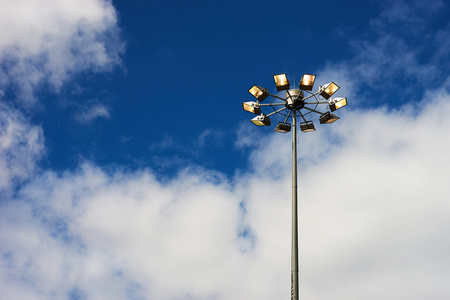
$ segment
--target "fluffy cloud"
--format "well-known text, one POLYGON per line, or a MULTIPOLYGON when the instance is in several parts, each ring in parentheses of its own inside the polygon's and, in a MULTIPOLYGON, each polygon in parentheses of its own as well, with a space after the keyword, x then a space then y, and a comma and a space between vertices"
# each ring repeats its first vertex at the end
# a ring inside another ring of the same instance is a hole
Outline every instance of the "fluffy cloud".
POLYGON ((230 187, 217 175, 208 171, 180 174, 180 178, 163 185, 148 171, 136 174, 117 172, 110 175, 95 167, 84 165, 78 173, 53 174, 47 173, 22 191, 21 200, 10 203, 5 207, 2 240, 5 268, 8 273, 5 279, 11 287, 1 293, 27 292, 24 285, 28 287, 31 293, 41 293, 44 298, 54 295, 61 298, 76 289, 91 299, 125 299, 128 288, 134 293, 161 298, 174 298, 183 294, 207 297, 222 290, 221 281, 228 282, 230 273, 222 271, 229 268, 237 273, 239 265, 235 261, 239 251, 233 247, 238 239, 239 200, 230 191, 230 187), (228 253, 221 261, 217 259, 224 251, 228 253), (23 275, 27 279, 16 281, 12 280, 23 275), (49 271, 48 276, 40 276, 45 269, 49 271), (64 277, 67 282, 55 288, 64 277), (34 237, 29 244, 26 240, 29 235, 34 237), (17 235, 15 230, 21 230, 24 234, 17 235), (19 221, 16 214, 23 214, 19 221))
MULTIPOLYGON (((241 128, 237 147, 255 147, 249 157, 251 168, 231 178, 210 170, 191 167, 181 172, 174 178, 161 178, 151 170, 128 171, 100 166, 87 162, 75 169, 59 173, 48 170, 35 174, 36 163, 44 152, 42 129, 33 125, 18 111, 2 105, 0 112, 0 154, 1 168, 0 187, 9 191, 16 188, 15 193, 3 193, 0 203, 0 299, 263 299, 288 298, 290 291, 290 175, 291 144, 289 135, 270 134, 257 136, 260 143, 256 144, 245 135, 246 125, 241 128)), ((449 82, 440 89, 429 91, 419 101, 393 109, 383 108, 365 110, 349 108, 341 114, 342 120, 330 126, 322 124, 314 134, 299 134, 299 170, 301 291, 303 298, 326 299, 448 299, 450 241, 448 237, 450 201, 446 195, 447 167, 450 163, 450 142, 448 138, 450 106, 449 82)), ((77 67, 65 62, 48 63, 41 54, 51 50, 66 55, 52 46, 43 52, 38 49, 48 47, 39 39, 24 40, 7 35, 1 48, 3 57, 12 57, 11 46, 17 42, 17 58, 4 66, 2 76, 17 85, 21 84, 13 73, 30 68, 26 81, 32 92, 43 80, 58 88, 77 67), (43 71, 31 72, 33 59, 43 59, 43 71)), ((63 24, 97 24, 94 20, 111 20, 115 18, 109 2, 87 1, 82 11, 69 5, 75 2, 59 1, 37 15, 48 13, 63 24), (66 17, 61 21, 53 15, 56 10, 66 17)), ((36 31, 42 38, 67 37, 83 40, 84 34, 53 34, 36 22, 36 31)), ((113 64, 114 56, 109 55, 110 63, 102 64, 101 52, 94 52, 90 67, 95 70, 113 64)), ((26 1, 4 2, 22 13, 35 5, 26 1)), ((350 93, 358 82, 345 67, 343 76, 350 93)), ((360 65, 368 47, 361 47, 362 54, 350 63, 360 65)), ((325 78, 338 69, 330 67, 322 73, 325 78)), ((68 58, 78 61, 90 58, 68 54, 68 58)), ((96 41, 95 34, 86 34, 88 42, 96 41)), ((69 41, 61 48, 72 49, 69 41)), ((372 60, 366 68, 376 67, 372 60)), ((14 29, 18 35, 28 32, 14 29)), ((414 58, 410 64, 421 65, 414 58)), ((382 17, 391 20, 396 14, 382 17)), ((384 45, 381 40, 374 45, 384 45)))
POLYGON ((25 0, 1 0, 0 23, 0 89, 4 90, 9 87, 13 88, 21 101, 29 105, 36 101, 35 94, 44 83, 57 92, 74 74, 87 70, 96 72, 108 70, 120 63, 119 57, 124 47, 119 38, 116 13, 110 1, 98 0, 45 0, 41 1, 25 0))
MULTIPOLYGON (((253 169, 230 180, 218 173, 203 169, 186 169, 175 178, 161 180, 150 170, 131 172, 115 169, 106 170, 85 162, 78 170, 60 173, 46 171, 28 183, 13 201, 2 202, 1 219, 2 285, 0 291, 1 298, 20 298, 39 299, 73 297, 92 299, 179 299, 236 299, 289 297, 290 240, 290 136, 273 134, 265 137, 264 144, 273 146, 257 149, 252 153, 253 169)), ((417 299, 447 297, 450 239, 446 238, 449 222, 446 213, 450 208, 450 202, 446 196, 446 169, 450 162, 450 143, 446 137, 450 124, 446 117, 450 112, 450 95, 443 89, 427 94, 428 102, 423 101, 415 108, 405 106, 397 110, 379 109, 347 112, 344 122, 326 125, 314 134, 300 134, 299 177, 301 265, 301 289, 304 297, 319 299, 378 299, 383 296, 398 299, 417 299)))
POLYGON ((445 298, 449 296, 444 283, 449 277, 447 270, 450 265, 447 255, 449 242, 445 232, 450 224, 445 212, 450 209, 450 202, 447 196, 445 168, 450 162, 448 154, 450 144, 445 138, 450 122, 442 115, 450 112, 450 98, 446 91, 426 94, 426 99, 435 99, 426 105, 422 102, 415 108, 405 106, 395 111, 377 110, 365 112, 354 111, 331 132, 338 136, 342 145, 320 166, 304 170, 309 172, 302 186, 315 185, 317 190, 306 188, 305 199, 317 199, 315 203, 307 203, 303 211, 303 242, 304 256, 313 258, 303 263, 305 293, 316 298, 344 298, 350 290, 355 298, 373 299, 391 297, 397 299, 418 299, 445 298), (319 178, 323 189, 318 197, 317 192, 320 188, 315 182, 319 178), (324 280, 328 288, 323 290, 324 280))

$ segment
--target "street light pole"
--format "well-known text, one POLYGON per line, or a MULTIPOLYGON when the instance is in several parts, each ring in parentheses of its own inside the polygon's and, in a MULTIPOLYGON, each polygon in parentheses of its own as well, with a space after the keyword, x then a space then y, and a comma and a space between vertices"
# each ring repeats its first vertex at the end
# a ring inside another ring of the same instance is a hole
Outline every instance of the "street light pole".
POLYGON ((298 224, 297 191, 298 187, 297 186, 297 136, 296 132, 297 127, 296 122, 296 112, 294 109, 292 119, 293 117, 292 142, 292 229, 291 252, 291 300, 299 300, 299 273, 298 250, 298 224))
POLYGON ((310 114, 315 113, 320 115, 319 120, 321 124, 331 124, 340 118, 331 113, 347 104, 347 97, 341 97, 328 100, 340 87, 333 82, 320 86, 318 91, 314 93, 309 91, 312 90, 316 76, 311 74, 304 74, 299 82, 298 89, 290 89, 290 82, 285 74, 274 75, 275 84, 278 92, 276 95, 269 93, 268 89, 255 85, 248 91, 258 100, 255 102, 243 102, 243 110, 259 115, 250 120, 257 126, 270 126, 271 122, 270 117, 273 115, 283 115, 284 121, 279 121, 274 131, 284 133, 291 131, 291 124, 287 122, 292 118, 292 186, 292 233, 291 256, 291 300, 299 300, 299 259, 298 236, 298 201, 297 197, 298 191, 297 166, 297 112, 303 121, 299 125, 301 131, 306 132, 316 131, 313 121, 305 119, 310 114), (263 106, 273 108, 272 112, 266 115, 260 111, 263 106), (319 105, 327 105, 330 111, 322 112, 317 109, 319 105), (261 104, 269 95, 273 99, 267 104, 261 104))

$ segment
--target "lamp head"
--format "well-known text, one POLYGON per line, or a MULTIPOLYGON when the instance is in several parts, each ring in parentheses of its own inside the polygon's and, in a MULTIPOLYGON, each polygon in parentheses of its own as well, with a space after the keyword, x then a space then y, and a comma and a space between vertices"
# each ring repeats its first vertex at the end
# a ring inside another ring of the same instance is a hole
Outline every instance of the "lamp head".
POLYGON ((308 121, 300 123, 300 129, 304 132, 309 132, 314 131, 316 130, 312 121, 308 121))
POLYGON ((282 133, 286 133, 290 131, 291 131, 291 124, 289 123, 284 123, 280 121, 274 130, 274 131, 282 133))
POLYGON ((274 75, 274 79, 277 90, 278 91, 286 90, 290 88, 290 84, 288 79, 287 78, 286 74, 277 74, 279 75, 274 75))
POLYGON ((329 99, 339 88, 340 87, 333 82, 326 84, 325 85, 320 87, 319 92, 320 95, 326 99, 329 99))
POLYGON ((270 126, 271 122, 270 118, 266 116, 263 114, 259 115, 261 116, 256 116, 255 118, 251 119, 251 122, 258 126, 270 126))
POLYGON ((261 112, 260 105, 258 103, 251 101, 249 102, 243 102, 243 109, 246 111, 259 115, 261 112))
POLYGON ((257 100, 262 102, 265 98, 269 95, 268 90, 262 87, 254 85, 253 87, 249 89, 249 91, 257 100))
POLYGON ((329 101, 330 105, 330 109, 332 112, 346 105, 347 105, 347 98, 345 97, 339 97, 337 98, 333 98, 333 99, 329 101))
POLYGON ((340 118, 329 112, 325 112, 327 113, 322 114, 319 119, 321 125, 322 124, 330 124, 338 120, 340 118))
POLYGON ((302 90, 312 90, 314 83, 316 75, 308 74, 303 74, 303 75, 300 81, 299 82, 299 88, 302 90))

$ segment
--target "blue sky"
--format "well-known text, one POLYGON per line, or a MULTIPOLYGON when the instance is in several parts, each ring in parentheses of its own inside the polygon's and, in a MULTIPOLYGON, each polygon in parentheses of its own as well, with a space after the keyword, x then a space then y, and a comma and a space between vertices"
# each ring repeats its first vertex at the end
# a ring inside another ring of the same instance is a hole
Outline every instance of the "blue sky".
POLYGON ((249 121, 253 116, 242 110, 242 102, 254 100, 247 90, 256 83, 274 92, 273 74, 286 73, 292 82, 304 73, 317 74, 316 87, 333 80, 342 87, 336 95, 349 97, 349 105, 335 113, 342 119, 331 125, 316 125, 317 131, 299 135, 299 164, 301 295, 306 299, 449 299, 450 259, 448 179, 450 112, 450 6, 444 1, 239 1, 226 2, 208 1, 0 0, 0 299, 260 299, 289 298, 290 288, 290 232, 291 136, 275 133, 272 128, 256 127, 249 121))

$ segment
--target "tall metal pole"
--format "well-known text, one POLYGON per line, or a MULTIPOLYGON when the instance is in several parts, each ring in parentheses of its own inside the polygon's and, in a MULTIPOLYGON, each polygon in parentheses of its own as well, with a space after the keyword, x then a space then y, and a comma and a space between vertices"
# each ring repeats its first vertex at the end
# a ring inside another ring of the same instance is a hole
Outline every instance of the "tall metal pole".
POLYGON ((293 113, 293 126, 292 130, 293 134, 292 151, 292 234, 291 257, 291 300, 299 300, 299 274, 298 251, 298 223, 297 200, 297 139, 296 128, 297 130, 296 121, 296 111, 294 108, 293 113))

